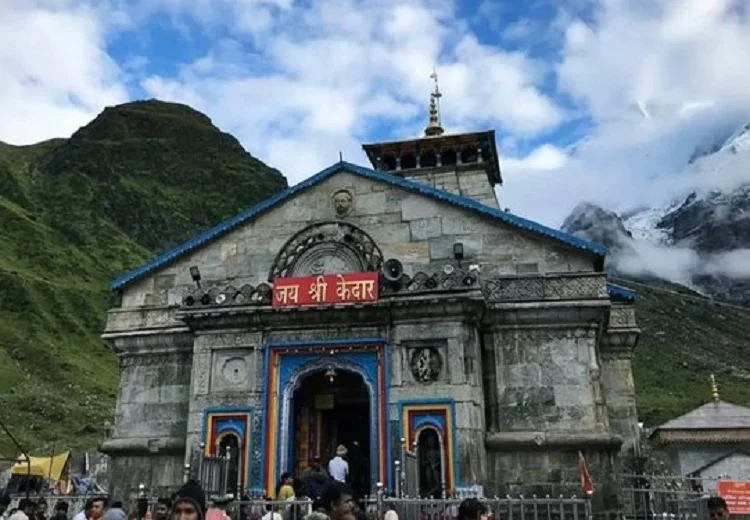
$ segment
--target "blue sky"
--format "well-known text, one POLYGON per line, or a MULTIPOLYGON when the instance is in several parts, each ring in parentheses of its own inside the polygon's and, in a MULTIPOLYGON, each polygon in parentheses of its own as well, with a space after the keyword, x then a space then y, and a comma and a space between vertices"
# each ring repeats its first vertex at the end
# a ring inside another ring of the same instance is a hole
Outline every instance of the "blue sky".
POLYGON ((235 135, 250 152, 284 172, 292 184, 337 160, 340 150, 348 160, 365 164, 359 143, 419 135, 425 123, 433 65, 440 75, 444 127, 450 132, 496 128, 506 184, 499 191, 501 204, 522 215, 556 226, 579 200, 593 200, 614 209, 665 202, 696 180, 682 169, 695 147, 717 138, 750 119, 750 61, 744 56, 750 45, 750 16, 742 0, 303 0, 3 0, 0 11, 0 140, 20 145, 70 134, 109 105, 133 99, 156 98, 187 103, 209 115, 218 127, 235 135))

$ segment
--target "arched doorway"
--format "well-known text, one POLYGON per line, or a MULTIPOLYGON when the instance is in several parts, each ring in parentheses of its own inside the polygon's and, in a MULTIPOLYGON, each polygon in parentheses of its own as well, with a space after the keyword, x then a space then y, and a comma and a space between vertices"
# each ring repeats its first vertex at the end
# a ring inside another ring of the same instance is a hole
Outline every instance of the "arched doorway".
POLYGON ((311 463, 314 457, 320 457, 324 465, 335 456, 337 446, 344 445, 348 451, 346 458, 350 468, 350 485, 359 496, 369 494, 371 484, 370 480, 371 426, 369 390, 360 374, 332 367, 323 370, 314 372, 303 379, 293 395, 293 446, 292 459, 295 472, 298 476, 311 463))
POLYGON ((227 493, 236 493, 239 485, 241 453, 240 452, 240 444, 238 436, 233 433, 227 433, 220 437, 218 441, 218 451, 220 456, 225 457, 229 448, 230 452, 230 457, 227 481, 227 493))
POLYGON ((444 462, 442 457, 441 440, 436 430, 430 426, 422 430, 419 434, 417 442, 417 462, 419 470, 419 493, 422 498, 442 498, 444 484, 443 480, 444 468, 444 462))

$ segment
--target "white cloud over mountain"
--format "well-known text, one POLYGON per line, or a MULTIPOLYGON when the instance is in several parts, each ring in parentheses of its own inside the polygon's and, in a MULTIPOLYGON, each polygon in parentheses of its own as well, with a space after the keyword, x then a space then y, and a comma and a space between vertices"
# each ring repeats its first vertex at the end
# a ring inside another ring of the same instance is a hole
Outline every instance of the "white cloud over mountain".
POLYGON ((750 65, 743 52, 750 47, 750 13, 743 0, 615 0, 554 2, 558 17, 539 31, 539 21, 503 23, 504 2, 482 2, 472 14, 465 5, 445 0, 323 0, 305 3, 282 0, 4 0, 0 10, 0 140, 21 144, 71 133, 107 105, 125 101, 138 88, 150 96, 188 103, 209 114, 217 125, 235 134, 252 153, 285 172, 294 183, 336 160, 340 150, 349 161, 364 162, 359 143, 372 140, 384 129, 397 129, 389 137, 421 134, 430 88, 429 72, 437 65, 443 92, 444 125, 450 130, 497 128, 501 133, 500 148, 506 186, 500 190, 501 204, 520 214, 555 225, 583 198, 619 209, 642 202, 661 202, 686 182, 672 176, 700 143, 750 119, 750 65), (166 45, 196 45, 201 54, 160 69, 147 66, 166 45), (584 120, 586 136, 573 147, 562 147, 553 140, 584 120), (166 25, 177 30, 184 40, 153 44, 152 28, 166 25), (553 50, 544 58, 523 50, 527 38, 545 39, 553 50), (479 16, 490 17, 496 35, 477 31, 473 23, 479 16), (111 51, 114 40, 131 45, 127 53, 111 51))

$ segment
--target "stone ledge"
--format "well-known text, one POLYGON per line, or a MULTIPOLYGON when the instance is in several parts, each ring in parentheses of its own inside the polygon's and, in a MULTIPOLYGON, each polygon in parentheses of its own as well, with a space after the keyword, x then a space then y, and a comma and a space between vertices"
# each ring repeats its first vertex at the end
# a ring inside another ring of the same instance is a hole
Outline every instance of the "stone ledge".
POLYGON ((110 439, 103 442, 99 448, 99 451, 108 455, 142 454, 151 455, 170 453, 183 453, 186 447, 186 442, 185 437, 164 437, 160 438, 128 438, 110 439))
POLYGON ((515 432, 496 432, 488 433, 485 437, 486 447, 491 451, 527 449, 543 451, 551 449, 570 448, 588 449, 594 447, 618 452, 623 442, 621 437, 609 433, 593 432, 551 432, 517 431, 515 432))

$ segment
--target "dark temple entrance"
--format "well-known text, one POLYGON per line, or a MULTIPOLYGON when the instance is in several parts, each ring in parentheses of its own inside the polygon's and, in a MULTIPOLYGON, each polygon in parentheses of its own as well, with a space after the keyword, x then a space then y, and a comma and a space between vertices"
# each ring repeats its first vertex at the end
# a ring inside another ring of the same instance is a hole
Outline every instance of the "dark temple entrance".
POLYGON ((293 398, 294 407, 293 436, 294 442, 292 458, 296 475, 300 475, 316 456, 321 458, 323 466, 327 468, 328 461, 336 455, 336 450, 339 445, 344 445, 348 451, 346 458, 350 468, 349 483, 359 496, 370 494, 370 436, 371 426, 369 393, 362 377, 352 372, 331 368, 324 371, 314 373, 306 378, 295 392, 293 398))
POLYGON ((436 431, 431 428, 424 428, 419 435, 417 443, 417 451, 419 470, 419 493, 422 498, 442 498, 443 492, 443 466, 440 443, 440 439, 436 431))
POLYGON ((221 439, 218 450, 220 456, 225 457, 229 448, 230 452, 230 458, 226 484, 227 493, 237 493, 240 486, 240 462, 241 458, 239 438, 234 434, 231 433, 226 435, 221 439))

